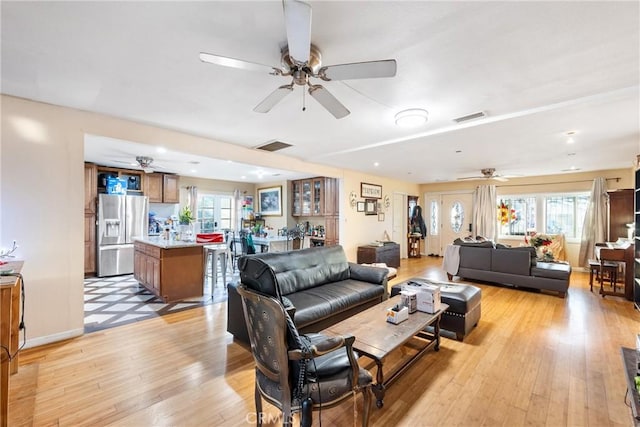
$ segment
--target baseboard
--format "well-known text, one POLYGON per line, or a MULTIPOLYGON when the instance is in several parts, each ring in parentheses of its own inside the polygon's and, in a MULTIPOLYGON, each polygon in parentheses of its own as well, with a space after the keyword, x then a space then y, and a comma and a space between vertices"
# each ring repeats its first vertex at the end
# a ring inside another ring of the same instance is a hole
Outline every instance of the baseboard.
POLYGON ((60 333, 42 337, 31 339, 27 339, 25 345, 25 349, 39 346, 53 343, 81 336, 84 334, 84 328, 66 331, 60 333))

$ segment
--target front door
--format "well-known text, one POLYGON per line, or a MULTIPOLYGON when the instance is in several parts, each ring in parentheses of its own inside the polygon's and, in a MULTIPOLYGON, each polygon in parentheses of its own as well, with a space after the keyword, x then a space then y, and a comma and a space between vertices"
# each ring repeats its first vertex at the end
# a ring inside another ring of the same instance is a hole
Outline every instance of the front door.
POLYGON ((442 198, 440 219, 441 225, 441 233, 440 246, 438 255, 442 256, 447 245, 452 244, 455 239, 469 236, 472 222, 472 209, 473 197, 472 193, 461 193, 459 194, 443 194, 442 198))

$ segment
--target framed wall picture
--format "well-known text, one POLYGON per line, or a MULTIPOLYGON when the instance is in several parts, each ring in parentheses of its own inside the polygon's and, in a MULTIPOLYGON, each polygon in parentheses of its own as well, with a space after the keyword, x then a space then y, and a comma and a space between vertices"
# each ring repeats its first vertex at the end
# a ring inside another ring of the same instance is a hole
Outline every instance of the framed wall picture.
POLYGON ((361 183, 361 197, 368 199, 382 199, 382 186, 368 183, 361 183))
POLYGON ((357 212, 364 212, 365 210, 365 202, 361 201, 358 201, 356 204, 357 208, 357 212))
POLYGON ((376 215, 378 215, 378 221, 380 222, 384 222, 385 220, 385 214, 381 212, 380 212, 376 215))
POLYGON ((277 187, 262 188, 258 189, 258 211, 264 216, 282 216, 282 186, 275 186, 277 187))
POLYGON ((366 199, 364 203, 365 203, 365 215, 376 215, 377 213, 377 203, 376 199, 366 199))

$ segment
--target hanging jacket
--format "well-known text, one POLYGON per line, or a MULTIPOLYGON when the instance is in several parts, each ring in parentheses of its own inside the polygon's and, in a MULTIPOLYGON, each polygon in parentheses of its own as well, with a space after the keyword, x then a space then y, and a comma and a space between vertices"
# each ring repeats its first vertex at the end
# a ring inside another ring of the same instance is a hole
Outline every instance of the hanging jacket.
POLYGON ((425 237, 427 232, 425 223, 422 214, 422 208, 418 205, 416 205, 413 210, 411 220, 411 227, 412 231, 417 229, 422 235, 422 239, 426 238, 425 237))

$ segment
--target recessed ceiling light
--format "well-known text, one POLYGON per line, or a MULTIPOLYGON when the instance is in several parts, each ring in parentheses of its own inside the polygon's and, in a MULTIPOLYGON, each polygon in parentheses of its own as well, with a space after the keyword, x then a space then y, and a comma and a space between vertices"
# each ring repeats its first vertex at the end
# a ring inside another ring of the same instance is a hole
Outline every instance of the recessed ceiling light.
POLYGON ((247 177, 243 175, 242 177, 241 175, 241 179, 247 179, 247 177))
POLYGON ((197 170, 193 169, 191 169, 190 172, 193 173, 197 173, 197 170))
POLYGON ((395 116, 395 121, 396 125, 404 127, 416 127, 421 125, 427 122, 428 118, 428 112, 423 109, 408 109, 399 112, 395 116))
POLYGON ((379 166, 379 162, 374 162, 373 166, 374 164, 374 167, 378 167, 379 166))
POLYGON ((167 151, 167 149, 163 147, 157 147, 156 151, 159 153, 166 153, 167 151))

